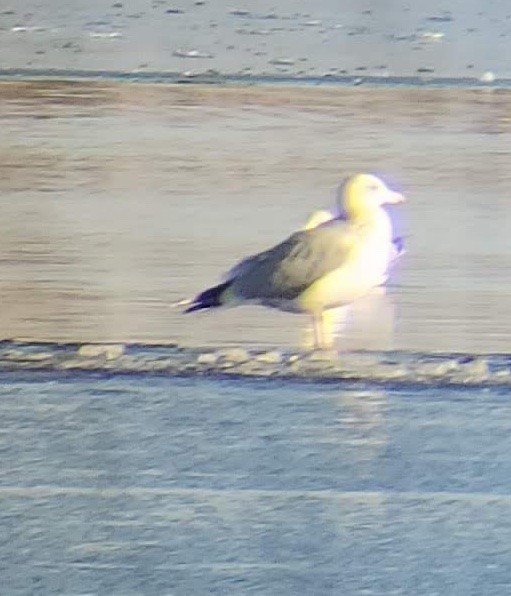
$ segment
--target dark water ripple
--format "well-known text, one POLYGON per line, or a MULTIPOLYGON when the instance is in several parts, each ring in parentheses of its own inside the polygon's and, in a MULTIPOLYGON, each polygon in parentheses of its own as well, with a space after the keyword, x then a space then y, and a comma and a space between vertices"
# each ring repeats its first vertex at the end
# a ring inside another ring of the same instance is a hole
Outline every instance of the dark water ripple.
POLYGON ((285 84, 350 86, 364 84, 372 86, 394 87, 409 86, 440 88, 511 88, 511 78, 498 78, 487 82, 474 77, 401 76, 384 76, 364 75, 360 76, 331 74, 320 76, 276 74, 259 75, 229 74, 223 74, 215 71, 200 73, 191 76, 187 76, 180 72, 154 71, 81 70, 67 69, 58 69, 6 68, 0 70, 0 79, 29 79, 33 78, 50 79, 71 79, 152 82, 194 84, 212 84, 235 83, 258 84, 285 84))

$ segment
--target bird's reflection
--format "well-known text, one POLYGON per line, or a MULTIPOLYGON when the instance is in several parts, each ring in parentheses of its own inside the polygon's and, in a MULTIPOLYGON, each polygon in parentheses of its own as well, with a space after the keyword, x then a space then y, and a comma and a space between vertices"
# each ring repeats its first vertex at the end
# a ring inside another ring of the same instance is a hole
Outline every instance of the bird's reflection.
POLYGON ((337 441, 338 455, 342 459, 347 476, 343 478, 336 496, 325 509, 325 517, 341 536, 349 536, 351 540, 358 537, 364 540, 372 540, 377 532, 385 525, 387 518, 388 496, 379 489, 378 478, 380 474, 381 463, 385 456, 389 442, 386 414, 387 408, 387 396, 385 391, 376 387, 362 390, 340 389, 335 399, 336 411, 334 423, 328 427, 331 434, 326 440, 337 441))
POLYGON ((371 388, 372 389, 340 391, 337 401, 339 408, 335 426, 342 435, 345 448, 343 456, 349 458, 356 464, 357 476, 361 478, 371 476, 374 471, 374 464, 386 449, 388 441, 385 413, 387 401, 385 391, 381 389, 371 388))
MULTIPOLYGON (((325 327, 330 335, 333 344, 343 350, 367 349, 372 350, 387 350, 393 348, 393 344, 395 324, 395 300, 393 294, 384 287, 377 287, 371 293, 359 299, 351 305, 326 311, 325 316, 325 327)), ((307 326, 302 330, 301 345, 306 349, 312 348, 314 341, 312 326, 307 326)))

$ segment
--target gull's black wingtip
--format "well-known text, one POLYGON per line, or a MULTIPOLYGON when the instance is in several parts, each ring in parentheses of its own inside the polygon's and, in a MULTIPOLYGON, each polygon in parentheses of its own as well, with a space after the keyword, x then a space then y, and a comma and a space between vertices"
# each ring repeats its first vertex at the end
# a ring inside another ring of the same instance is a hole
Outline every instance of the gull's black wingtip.
POLYGON ((222 293, 231 285, 232 281, 228 281, 206 290, 199 294, 184 311, 185 314, 200 310, 204 310, 218 307, 222 305, 222 293))
POLYGON ((184 314, 186 314, 200 310, 207 309, 211 307, 199 302, 194 302, 183 311, 184 314))

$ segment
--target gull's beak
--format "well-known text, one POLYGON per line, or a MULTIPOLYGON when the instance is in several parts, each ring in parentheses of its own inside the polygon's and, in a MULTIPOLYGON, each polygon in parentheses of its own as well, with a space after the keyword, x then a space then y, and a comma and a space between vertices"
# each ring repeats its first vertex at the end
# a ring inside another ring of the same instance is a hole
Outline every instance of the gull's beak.
POLYGON ((393 191, 389 191, 386 198, 385 203, 390 204, 397 204, 401 203, 406 202, 406 199, 404 195, 400 193, 393 191))

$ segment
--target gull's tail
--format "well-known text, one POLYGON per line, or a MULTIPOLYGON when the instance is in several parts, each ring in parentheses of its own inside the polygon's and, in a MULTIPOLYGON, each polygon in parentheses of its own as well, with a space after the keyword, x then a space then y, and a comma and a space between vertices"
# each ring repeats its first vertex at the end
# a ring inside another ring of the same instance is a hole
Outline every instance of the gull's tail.
POLYGON ((218 307, 225 303, 224 296, 224 292, 229 288, 232 283, 232 279, 204 291, 199 294, 191 301, 189 306, 185 309, 184 313, 188 313, 200 310, 218 307))

